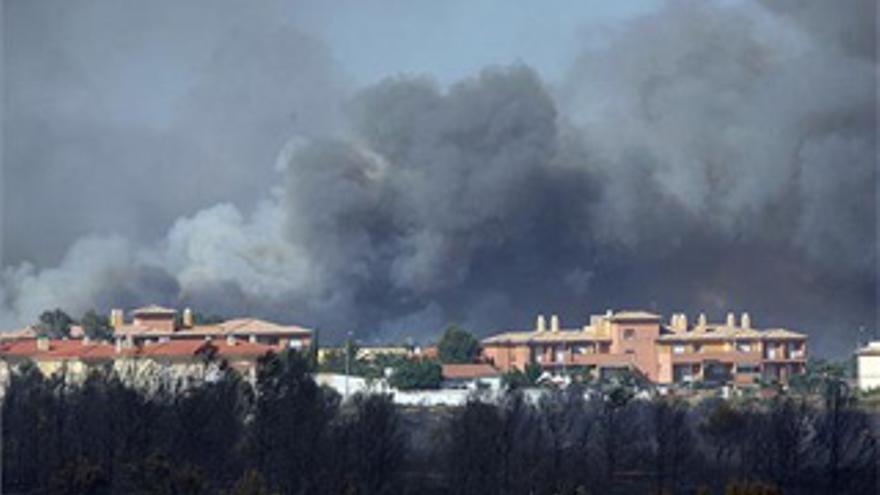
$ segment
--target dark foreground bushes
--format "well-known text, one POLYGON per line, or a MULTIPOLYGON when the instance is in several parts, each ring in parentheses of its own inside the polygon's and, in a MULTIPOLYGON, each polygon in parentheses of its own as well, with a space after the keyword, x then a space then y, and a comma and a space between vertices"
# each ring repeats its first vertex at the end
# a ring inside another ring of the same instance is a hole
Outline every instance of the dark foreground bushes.
POLYGON ((586 401, 582 390, 548 393, 535 404, 512 392, 498 405, 475 401, 455 410, 401 410, 385 396, 359 396, 343 405, 337 394, 317 386, 310 377, 308 362, 293 353, 268 356, 260 364, 257 382, 253 387, 231 370, 219 365, 211 380, 177 393, 168 386, 130 388, 111 371, 95 372, 83 384, 71 385, 61 377, 43 377, 34 366, 24 365, 12 374, 3 405, 3 493, 44 494, 227 494, 231 495, 452 493, 457 494, 663 494, 686 493, 745 494, 878 494, 878 451, 876 425, 853 404, 845 389, 829 383, 822 405, 787 396, 764 402, 705 401, 693 407, 677 399, 636 400, 626 387, 611 387, 599 398, 586 401))

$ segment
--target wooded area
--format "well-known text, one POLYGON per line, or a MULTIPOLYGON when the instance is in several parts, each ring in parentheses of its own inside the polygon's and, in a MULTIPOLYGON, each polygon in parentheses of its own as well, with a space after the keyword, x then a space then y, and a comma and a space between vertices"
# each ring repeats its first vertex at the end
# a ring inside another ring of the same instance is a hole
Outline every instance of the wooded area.
POLYGON ((781 396, 768 400, 737 401, 706 400, 694 405, 673 398, 637 399, 625 385, 607 387, 603 396, 587 400, 579 386, 549 392, 534 405, 513 391, 499 405, 473 401, 458 409, 402 409, 383 396, 357 396, 343 405, 338 395, 313 383, 310 361, 292 352, 263 358, 254 387, 220 363, 213 379, 177 393, 161 388, 147 392, 127 385, 109 371, 93 373, 83 384, 73 385, 58 376, 43 377, 34 366, 25 365, 12 374, 3 405, 3 487, 6 494, 361 494, 448 493, 462 494, 769 493, 861 494, 878 492, 878 435, 871 416, 857 407, 845 386, 833 380, 823 385, 824 403, 804 396, 781 396))

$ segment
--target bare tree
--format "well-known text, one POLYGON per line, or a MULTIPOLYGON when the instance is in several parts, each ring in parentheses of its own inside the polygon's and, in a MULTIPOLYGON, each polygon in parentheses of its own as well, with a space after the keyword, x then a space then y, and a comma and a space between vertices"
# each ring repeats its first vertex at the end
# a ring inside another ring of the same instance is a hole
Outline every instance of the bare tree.
POLYGON ((652 402, 649 409, 650 415, 651 450, 653 455, 654 481, 655 493, 660 494, 678 491, 685 465, 693 453, 692 448, 694 438, 688 416, 688 404, 680 400, 660 398, 652 402))

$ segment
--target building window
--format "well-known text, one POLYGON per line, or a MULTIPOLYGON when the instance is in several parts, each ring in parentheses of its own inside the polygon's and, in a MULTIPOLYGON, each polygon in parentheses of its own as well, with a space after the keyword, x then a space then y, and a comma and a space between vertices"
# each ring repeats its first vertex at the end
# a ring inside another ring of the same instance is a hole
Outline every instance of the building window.
POLYGON ((747 342, 738 342, 736 345, 737 351, 747 353, 752 352, 752 347, 751 343, 747 342))
POLYGON ((626 340, 630 340, 634 339, 635 335, 635 330, 633 329, 625 329, 623 332, 623 339, 626 340))
POLYGON ((556 350, 556 361, 558 362, 562 362, 564 361, 565 353, 564 348, 560 346, 556 350))
POLYGON ((685 345, 677 344, 672 347, 672 350, 674 354, 684 354, 686 351, 685 345))
POLYGON ((694 352, 698 353, 702 351, 702 345, 700 344, 695 344, 694 347, 694 352))

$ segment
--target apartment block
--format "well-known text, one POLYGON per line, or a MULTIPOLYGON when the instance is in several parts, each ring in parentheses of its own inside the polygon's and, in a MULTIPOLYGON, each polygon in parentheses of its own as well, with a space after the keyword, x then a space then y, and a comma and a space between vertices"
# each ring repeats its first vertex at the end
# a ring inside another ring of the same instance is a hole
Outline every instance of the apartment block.
POLYGON ((129 347, 123 345, 121 341, 114 343, 84 339, 53 339, 39 337, 31 339, 9 340, 0 343, 0 383, 5 384, 10 370, 25 362, 33 362, 44 376, 62 374, 72 382, 79 382, 85 379, 92 370, 111 368, 127 381, 136 385, 152 385, 157 379, 186 382, 199 381, 211 369, 210 362, 224 362, 250 380, 255 380, 258 360, 276 348, 272 346, 230 339, 210 340, 179 340, 145 344, 129 347))
POLYGON ((703 313, 691 324, 683 313, 675 313, 665 325, 660 315, 645 311, 609 311, 604 314, 592 315, 587 323, 579 328, 562 328, 558 316, 554 315, 548 320, 540 314, 533 330, 503 332, 483 340, 483 357, 503 371, 523 369, 531 362, 550 372, 559 373, 579 369, 588 370, 600 377, 625 369, 635 370, 652 382, 666 384, 699 381, 718 383, 754 383, 757 379, 786 381, 790 375, 804 372, 807 355, 807 338, 804 334, 781 328, 753 329, 749 313, 743 313, 738 319, 730 312, 722 323, 710 323, 703 313))
POLYGON ((121 309, 113 309, 110 314, 110 320, 115 340, 122 340, 128 345, 138 345, 149 342, 157 343, 175 340, 204 340, 229 339, 269 345, 281 348, 303 349, 309 346, 313 337, 313 330, 294 325, 283 325, 255 318, 237 318, 210 324, 198 324, 194 322, 193 312, 189 309, 185 309, 179 319, 177 310, 156 305, 149 305, 132 311, 130 320, 121 309))

